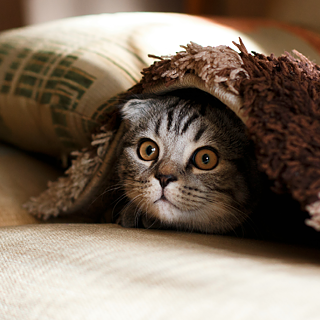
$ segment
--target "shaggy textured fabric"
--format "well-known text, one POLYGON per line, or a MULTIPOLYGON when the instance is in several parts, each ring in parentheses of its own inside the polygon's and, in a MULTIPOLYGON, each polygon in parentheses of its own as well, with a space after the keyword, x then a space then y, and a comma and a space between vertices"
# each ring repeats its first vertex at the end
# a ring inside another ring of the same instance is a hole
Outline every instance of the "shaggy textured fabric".
POLYGON ((180 79, 190 72, 195 74, 204 81, 207 88, 218 85, 220 83, 225 83, 228 89, 236 94, 239 93, 235 86, 239 85, 239 81, 250 76, 243 67, 242 69, 243 62, 238 53, 226 46, 208 47, 203 47, 192 42, 186 46, 181 46, 185 51, 178 52, 175 56, 159 57, 150 55, 148 56, 160 60, 155 63, 152 68, 146 68, 142 73, 144 77, 143 81, 141 82, 143 89, 153 82, 164 78, 167 86, 169 86, 178 79, 180 79))
MULTIPOLYGON (((244 65, 244 67, 250 76, 242 82, 240 91, 243 98, 243 108, 248 118, 246 124, 251 136, 255 143, 258 162, 261 170, 265 172, 274 183, 273 188, 277 193, 286 192, 292 194, 293 198, 300 202, 302 209, 307 208, 311 212, 312 205, 318 198, 320 187, 320 110, 319 106, 320 100, 320 74, 319 67, 297 52, 293 53, 300 59, 296 59, 288 53, 278 58, 272 55, 268 57, 258 53, 249 54, 243 44, 238 45, 244 65)), ((320 230, 319 217, 315 209, 312 213, 314 220, 308 220, 309 224, 320 230)))
MULTIPOLYGON (((27 210, 35 216, 46 220, 52 217, 56 217, 62 213, 72 214, 83 213, 85 209, 90 208, 86 215, 94 220, 104 206, 97 199, 102 200, 98 197, 108 186, 112 185, 112 172, 115 165, 117 151, 121 146, 120 140, 123 134, 123 126, 120 125, 118 115, 114 113, 106 120, 106 124, 99 128, 99 132, 92 135, 92 139, 91 148, 85 148, 80 151, 74 151, 71 155, 75 157, 70 167, 66 170, 65 175, 61 177, 56 181, 48 183, 48 189, 43 192, 37 197, 32 197, 24 206, 27 210)), ((109 222, 112 222, 110 217, 109 222)))

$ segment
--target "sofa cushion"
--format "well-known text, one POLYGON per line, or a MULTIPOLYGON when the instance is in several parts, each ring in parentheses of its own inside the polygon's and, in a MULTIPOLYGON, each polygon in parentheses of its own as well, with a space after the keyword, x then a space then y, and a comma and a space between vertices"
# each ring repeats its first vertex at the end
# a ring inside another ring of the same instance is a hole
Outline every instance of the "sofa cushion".
POLYGON ((26 210, 22 208, 22 204, 27 201, 30 197, 38 195, 41 192, 46 188, 48 181, 52 181, 56 180, 58 176, 62 174, 62 171, 36 158, 35 155, 28 154, 10 146, 0 143, 0 226, 17 225, 36 223, 41 222, 29 214, 26 210))
POLYGON ((125 229, 115 225, 57 224, 55 225, 36 225, 0 228, 0 310, 1 318, 6 320, 19 319, 29 320, 34 319, 78 319, 214 319, 218 320, 297 319, 319 319, 320 269, 320 258, 319 251, 271 243, 229 237, 138 229, 125 229))

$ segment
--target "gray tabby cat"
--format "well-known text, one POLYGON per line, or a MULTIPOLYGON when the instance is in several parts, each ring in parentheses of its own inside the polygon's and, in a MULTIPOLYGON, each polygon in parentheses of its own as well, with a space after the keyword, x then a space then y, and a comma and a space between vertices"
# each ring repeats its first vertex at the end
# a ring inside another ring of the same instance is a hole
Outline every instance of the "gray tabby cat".
POLYGON ((143 96, 129 100, 122 108, 121 113, 128 126, 128 130, 124 137, 124 148, 120 159, 118 171, 121 183, 128 201, 120 213, 117 222, 125 227, 143 226, 169 228, 210 233, 224 233, 233 230, 243 222, 253 210, 259 196, 259 176, 256 166, 251 143, 246 134, 244 126, 237 116, 222 103, 210 95, 191 90, 183 90, 164 96, 143 96))

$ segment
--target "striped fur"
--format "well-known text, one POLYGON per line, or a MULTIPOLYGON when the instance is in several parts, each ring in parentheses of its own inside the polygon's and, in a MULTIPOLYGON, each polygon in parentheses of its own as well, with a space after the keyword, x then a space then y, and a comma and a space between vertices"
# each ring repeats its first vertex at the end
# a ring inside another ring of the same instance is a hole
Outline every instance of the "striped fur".
POLYGON ((124 148, 118 168, 121 185, 128 201, 120 213, 118 222, 125 227, 134 227, 139 225, 139 220, 146 227, 158 227, 214 233, 224 233, 234 229, 245 220, 253 209, 258 195, 258 176, 251 144, 246 135, 244 126, 231 110, 227 109, 222 103, 211 96, 192 91, 172 93, 168 96, 142 96, 129 100, 122 108, 122 114, 129 127, 124 139, 124 148), (212 170, 202 170, 195 165, 194 152, 204 147, 213 150, 218 158, 218 164, 212 170), (152 140, 159 147, 159 154, 156 160, 147 161, 139 157, 139 145, 147 139, 152 140))

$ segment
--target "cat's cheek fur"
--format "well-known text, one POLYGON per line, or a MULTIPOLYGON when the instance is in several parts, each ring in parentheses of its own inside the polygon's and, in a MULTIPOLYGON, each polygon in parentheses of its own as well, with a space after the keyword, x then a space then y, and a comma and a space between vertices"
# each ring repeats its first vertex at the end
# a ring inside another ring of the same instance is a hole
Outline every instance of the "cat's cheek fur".
POLYGON ((174 224, 177 220, 177 209, 174 208, 172 204, 163 200, 159 200, 154 204, 153 209, 152 215, 156 218, 165 223, 174 224))
POLYGON ((150 207, 151 208, 152 208, 154 203, 161 198, 162 194, 162 189, 159 183, 159 181, 154 178, 149 178, 150 183, 149 186, 148 190, 148 194, 146 198, 146 203, 147 201, 150 207))

